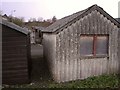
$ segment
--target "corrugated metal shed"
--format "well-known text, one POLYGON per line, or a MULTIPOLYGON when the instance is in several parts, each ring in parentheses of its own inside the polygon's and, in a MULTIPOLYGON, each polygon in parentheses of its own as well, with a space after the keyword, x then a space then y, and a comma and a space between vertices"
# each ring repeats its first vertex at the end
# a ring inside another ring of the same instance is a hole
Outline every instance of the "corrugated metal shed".
POLYGON ((63 82, 80 79, 84 79, 92 76, 96 76, 104 74, 113 74, 119 73, 120 63, 120 41, 120 34, 119 36, 120 29, 120 25, 118 21, 116 20, 106 12, 100 7, 96 5, 94 5, 84 10, 71 15, 61 19, 57 21, 50 26, 45 30, 43 32, 43 47, 45 59, 48 61, 50 70, 53 78, 56 82, 63 82))

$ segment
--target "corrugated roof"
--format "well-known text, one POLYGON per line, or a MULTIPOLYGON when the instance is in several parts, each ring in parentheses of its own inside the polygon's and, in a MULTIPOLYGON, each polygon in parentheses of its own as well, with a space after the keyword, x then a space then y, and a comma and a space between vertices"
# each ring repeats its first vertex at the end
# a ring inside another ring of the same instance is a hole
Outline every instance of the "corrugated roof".
POLYGON ((120 18, 115 18, 119 23, 120 23, 120 18))
POLYGON ((24 29, 21 27, 11 22, 9 22, 6 20, 0 17, 0 23, 11 28, 20 32, 24 34, 28 34, 30 32, 28 30, 24 29))
POLYGON ((57 21, 51 25, 46 28, 46 30, 51 32, 52 31, 53 32, 57 30, 58 28, 63 26, 73 19, 80 15, 87 10, 84 10, 73 14, 69 16, 67 16, 57 21))
POLYGON ((43 32, 44 33, 53 33, 59 31, 61 29, 63 29, 68 26, 68 23, 70 25, 72 23, 76 20, 79 20, 76 18, 81 18, 89 13, 94 10, 97 10, 105 16, 112 21, 114 22, 112 23, 116 23, 114 24, 119 25, 117 21, 106 12, 100 7, 95 4, 96 5, 93 5, 90 7, 86 9, 73 14, 65 17, 59 20, 58 20, 54 23, 46 28, 43 32))

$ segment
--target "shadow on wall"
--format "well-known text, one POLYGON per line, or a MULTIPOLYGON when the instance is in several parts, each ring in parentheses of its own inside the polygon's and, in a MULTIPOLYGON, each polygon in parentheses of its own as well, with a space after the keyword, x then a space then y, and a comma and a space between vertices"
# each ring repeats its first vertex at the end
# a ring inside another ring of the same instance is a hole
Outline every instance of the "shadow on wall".
POLYGON ((31 49, 32 63, 32 69, 31 78, 33 83, 39 82, 40 84, 40 80, 42 82, 48 80, 52 79, 51 78, 50 74, 46 60, 43 59, 43 46, 39 44, 35 44, 37 45, 31 45, 31 49))

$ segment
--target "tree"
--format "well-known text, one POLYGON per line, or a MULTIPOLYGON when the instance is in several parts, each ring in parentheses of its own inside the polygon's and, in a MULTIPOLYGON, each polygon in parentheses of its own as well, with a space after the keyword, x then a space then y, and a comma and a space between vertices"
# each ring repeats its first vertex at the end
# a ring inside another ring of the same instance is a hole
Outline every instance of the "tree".
POLYGON ((52 23, 56 22, 57 20, 56 16, 53 16, 52 21, 52 23))
POLYGON ((27 21, 30 22, 36 22, 36 18, 31 18, 27 21))
POLYGON ((47 22, 52 23, 52 20, 50 19, 48 19, 44 22, 47 22))
POLYGON ((14 17, 10 15, 8 21, 12 22, 20 26, 23 26, 24 24, 24 17, 14 17))
POLYGON ((37 21, 39 22, 43 22, 43 18, 42 17, 38 17, 37 21))

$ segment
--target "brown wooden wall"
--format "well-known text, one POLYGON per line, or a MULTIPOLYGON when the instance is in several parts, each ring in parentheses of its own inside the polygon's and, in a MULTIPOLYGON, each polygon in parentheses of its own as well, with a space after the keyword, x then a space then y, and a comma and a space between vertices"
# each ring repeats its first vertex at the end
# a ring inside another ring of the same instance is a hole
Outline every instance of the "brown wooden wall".
MULTIPOLYGON (((57 52, 54 54, 55 56, 54 60, 53 58, 54 56, 49 54, 49 53, 53 52, 48 50, 46 57, 50 56, 49 57, 48 61, 52 63, 50 63, 51 67, 51 70, 54 80, 58 82, 62 82, 74 80, 79 79, 84 79, 91 76, 95 76, 103 74, 116 73, 118 73, 119 66, 118 51, 118 29, 116 25, 115 25, 109 20, 97 11, 96 10, 85 16, 77 21, 73 24, 57 34, 55 38, 56 38, 56 44, 55 46, 53 42, 54 49, 55 48, 54 52, 57 52), (81 57, 80 52, 80 35, 83 34, 88 34, 86 35, 93 34, 98 34, 105 35, 105 34, 109 35, 109 53, 107 57, 90 57, 92 58, 81 57)), ((47 45, 43 44, 46 46, 51 42, 47 42, 47 45)), ((46 35, 42 35, 45 40, 44 36, 46 35)), ((48 37, 49 39, 49 34, 48 37)), ((47 49, 46 47, 45 49, 47 49)))
POLYGON ((1 86, 2 84, 2 25, 0 23, 0 81, 1 79, 0 84, 1 86))
POLYGON ((26 35, 20 32, 6 26, 2 25, 2 83, 5 84, 11 84, 28 83, 29 81, 29 72, 28 65, 29 65, 28 63, 30 59, 30 52, 29 50, 30 46, 29 37, 26 35))

